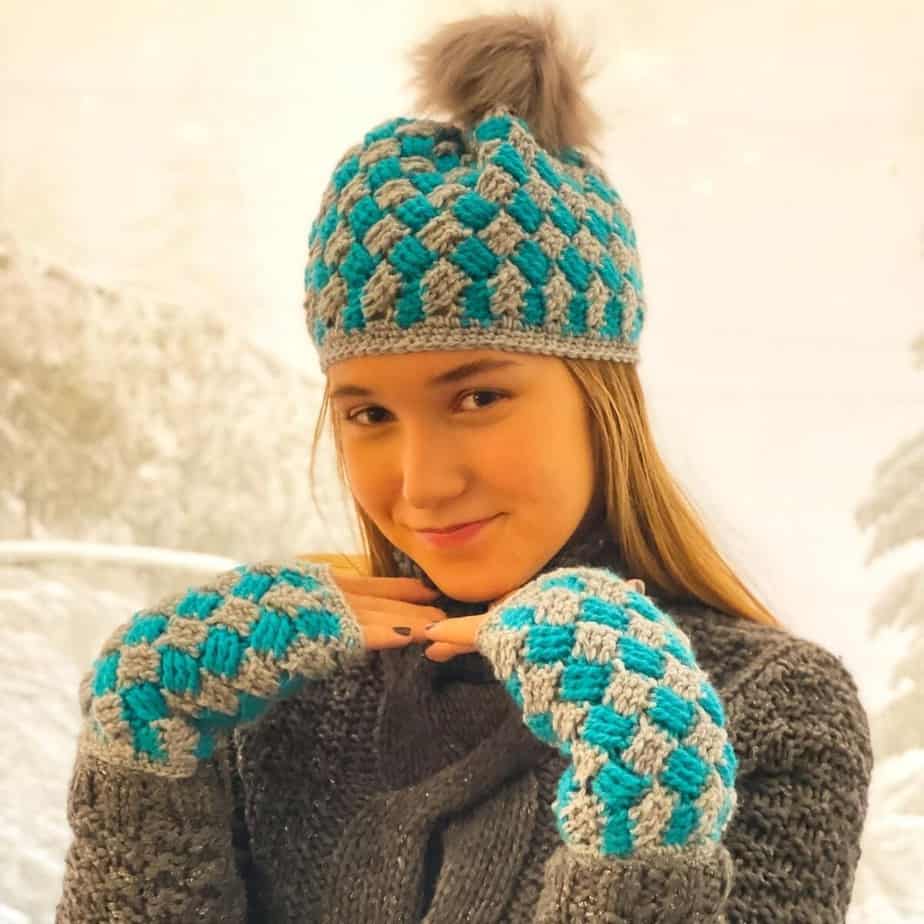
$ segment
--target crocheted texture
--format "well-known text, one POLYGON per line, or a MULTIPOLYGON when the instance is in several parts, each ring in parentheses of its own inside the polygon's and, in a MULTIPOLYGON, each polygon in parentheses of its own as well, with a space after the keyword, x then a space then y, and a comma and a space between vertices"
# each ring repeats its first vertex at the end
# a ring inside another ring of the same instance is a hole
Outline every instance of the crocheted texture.
POLYGON ((111 763, 142 768, 166 776, 190 776, 199 762, 212 756, 217 734, 260 717, 272 703, 299 691, 305 680, 325 678, 342 663, 364 654, 360 628, 325 564, 294 561, 282 564, 262 563, 239 566, 216 577, 212 583, 167 598, 153 608, 141 610, 113 633, 81 684, 81 705, 85 719, 81 746, 111 763))
POLYGON ((331 363, 351 356, 433 349, 490 348, 635 362, 646 308, 636 238, 629 212, 601 169, 572 146, 555 153, 541 149, 524 120, 499 104, 469 131, 438 121, 400 117, 378 124, 340 158, 308 236, 309 256, 305 272, 305 318, 323 370, 331 363))
MULTIPOLYGON (((431 663, 416 646, 370 653, 365 660, 303 689, 218 741, 214 756, 183 781, 108 765, 78 750, 67 809, 74 838, 68 850, 57 924, 171 924, 190 921, 342 924, 347 921, 393 924, 474 920, 487 924, 538 924, 690 922, 765 924, 844 921, 858 860, 873 758, 868 722, 852 676, 834 654, 781 630, 695 604, 653 598, 684 631, 726 709, 728 733, 739 759, 736 809, 719 847, 669 848, 629 859, 592 856, 564 845, 550 809, 569 759, 539 740, 523 722, 523 714, 482 655, 484 673, 458 667, 467 656, 431 663), (735 864, 733 888, 717 913, 731 865, 735 864)), ((542 569, 591 564, 630 576, 608 543, 571 544, 542 569)))
POLYGON ((479 631, 478 647, 491 661, 499 679, 522 710, 525 723, 537 737, 571 759, 560 779, 554 809, 562 841, 577 850, 607 856, 626 857, 719 842, 735 807, 736 756, 726 733, 723 705, 705 673, 697 666, 690 642, 671 617, 607 568, 558 568, 525 585, 491 613, 479 631))

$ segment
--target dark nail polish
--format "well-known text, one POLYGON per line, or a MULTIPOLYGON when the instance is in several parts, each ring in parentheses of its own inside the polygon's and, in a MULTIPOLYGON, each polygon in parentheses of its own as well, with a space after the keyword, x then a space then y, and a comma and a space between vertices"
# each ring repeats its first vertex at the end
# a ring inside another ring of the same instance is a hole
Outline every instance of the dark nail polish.
POLYGON ((403 636, 407 636, 411 635, 412 629, 406 626, 393 626, 393 631, 398 634, 403 636))

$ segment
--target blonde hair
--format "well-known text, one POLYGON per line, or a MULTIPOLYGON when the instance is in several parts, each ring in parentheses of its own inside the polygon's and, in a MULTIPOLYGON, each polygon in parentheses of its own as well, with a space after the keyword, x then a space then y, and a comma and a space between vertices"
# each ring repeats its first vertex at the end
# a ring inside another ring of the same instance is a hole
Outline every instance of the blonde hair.
MULTIPOLYGON (((647 591, 666 601, 687 602, 694 600, 731 615, 782 629, 782 625, 739 578, 714 545, 703 522, 663 462, 654 441, 635 364, 600 360, 561 358, 583 392, 589 411, 598 482, 597 491, 605 506, 607 523, 628 571, 625 577, 642 578, 647 591)), ((399 576, 386 538, 353 498, 353 504, 360 527, 364 553, 360 555, 311 554, 306 557, 374 576, 399 576)), ((316 453, 329 410, 329 393, 326 385, 312 441, 310 472, 314 497, 316 453)), ((349 489, 336 418, 331 419, 338 477, 343 488, 349 489)))

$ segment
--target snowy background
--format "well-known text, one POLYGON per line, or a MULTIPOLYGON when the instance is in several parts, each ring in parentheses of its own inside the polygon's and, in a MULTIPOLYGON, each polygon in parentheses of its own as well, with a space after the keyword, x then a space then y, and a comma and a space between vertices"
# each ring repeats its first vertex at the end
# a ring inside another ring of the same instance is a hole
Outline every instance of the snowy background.
MULTIPOLYGON (((69 833, 63 813, 78 721, 76 682, 110 629, 153 598, 237 561, 303 551, 359 548, 325 448, 315 505, 307 481, 308 451, 322 381, 302 321, 301 290, 308 229, 335 161, 375 123, 410 110, 403 50, 444 18, 511 7, 459 2, 223 3, 0 1, 0 492, 0 924, 52 921, 69 833)), ((728 4, 712 0, 569 0, 563 18, 573 34, 593 40, 601 72, 588 91, 607 121, 605 168, 634 215, 649 303, 640 370, 663 453, 742 576, 794 632, 825 644, 852 668, 873 723, 877 763, 850 924, 924 921, 924 731, 924 116, 924 6, 914 0, 782 0, 728 4)))

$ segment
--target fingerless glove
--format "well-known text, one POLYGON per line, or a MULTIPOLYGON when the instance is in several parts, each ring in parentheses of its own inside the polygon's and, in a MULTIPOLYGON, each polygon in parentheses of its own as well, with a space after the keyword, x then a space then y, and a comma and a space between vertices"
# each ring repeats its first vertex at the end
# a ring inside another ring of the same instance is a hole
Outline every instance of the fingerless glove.
POLYGON ((478 631, 477 644, 523 713, 525 723, 537 737, 570 758, 553 804, 558 830, 565 844, 582 853, 620 858, 718 843, 736 806, 735 779, 737 760, 726 733, 724 710, 715 689, 697 663, 689 640, 668 614, 608 568, 575 567, 555 569, 524 585, 491 612, 478 631))
POLYGON ((266 562, 239 566, 216 577, 211 583, 168 597, 152 608, 141 610, 113 633, 81 683, 81 707, 84 719, 80 745, 108 762, 138 768, 167 776, 189 776, 199 761, 211 757, 217 734, 260 717, 271 704, 297 692, 306 681, 323 679, 341 667, 364 656, 361 629, 330 573, 330 565, 295 560, 280 564, 266 562))

